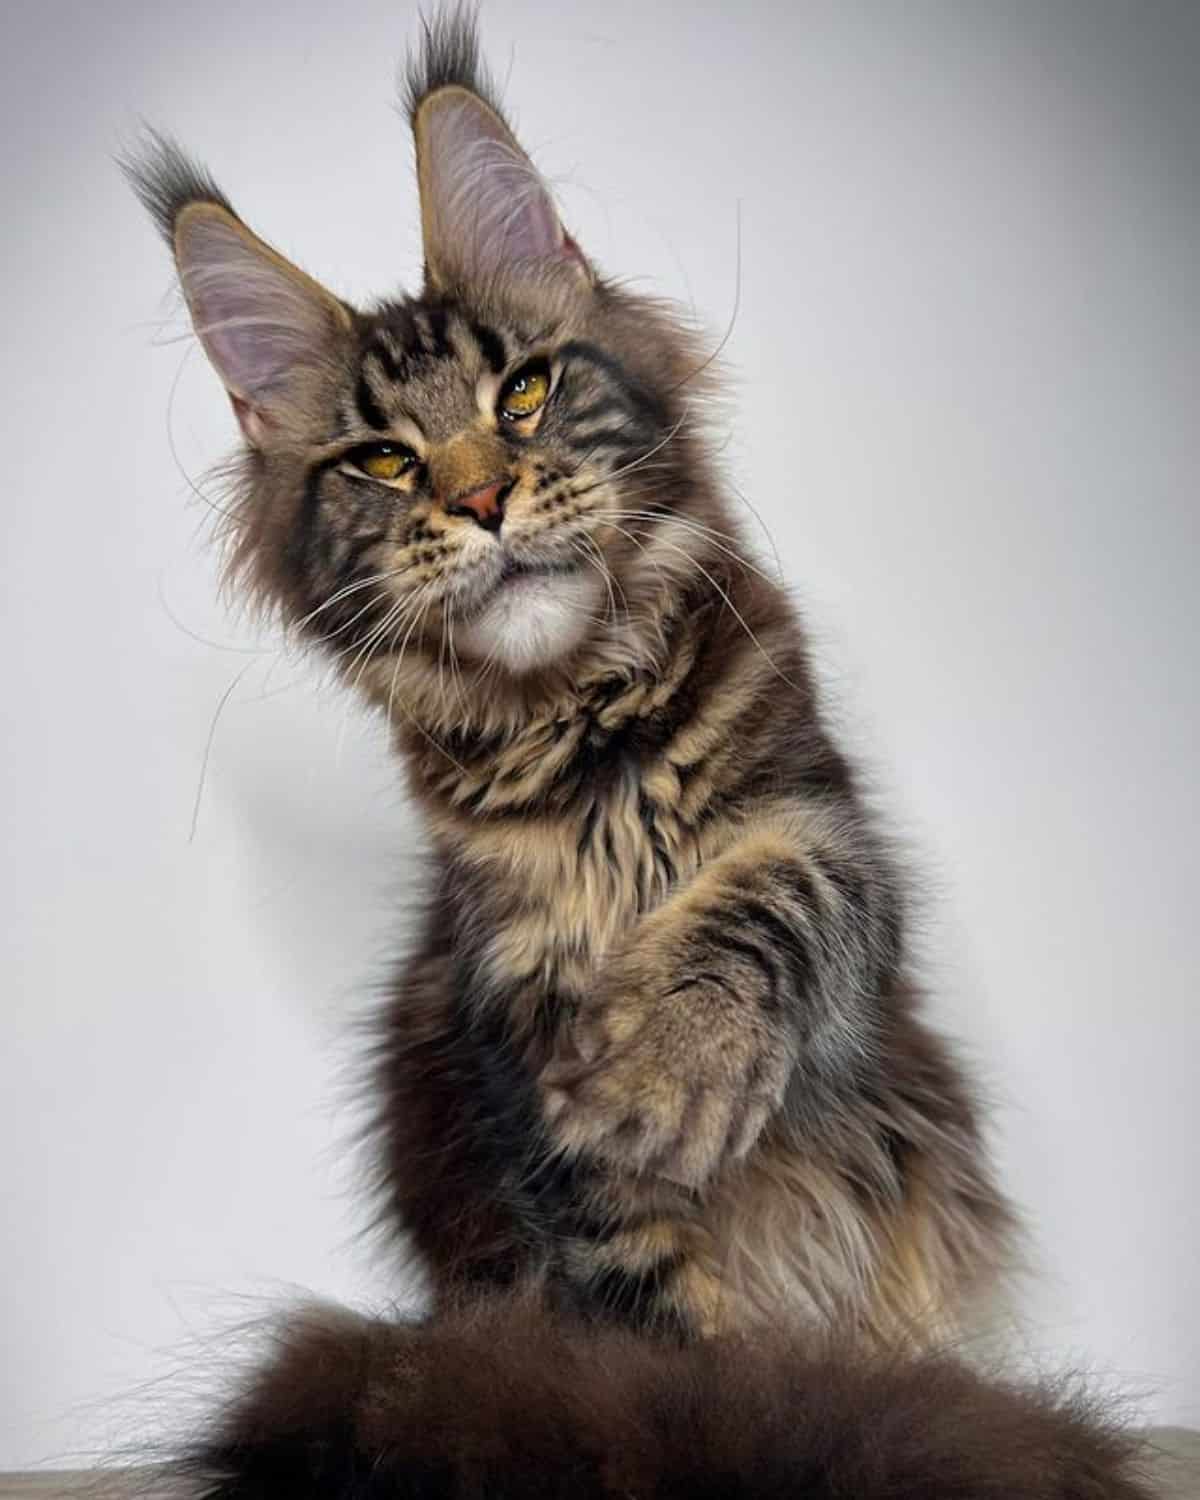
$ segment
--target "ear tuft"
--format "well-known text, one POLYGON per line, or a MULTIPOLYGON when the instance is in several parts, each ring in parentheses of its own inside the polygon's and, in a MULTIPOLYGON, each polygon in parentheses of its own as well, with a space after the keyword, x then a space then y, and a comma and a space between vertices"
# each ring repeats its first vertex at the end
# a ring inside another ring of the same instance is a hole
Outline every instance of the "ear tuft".
POLYGON ((479 97, 498 115, 502 115, 497 88, 480 56, 476 5, 462 3, 442 9, 431 18, 423 17, 421 45, 407 60, 403 81, 403 100, 410 123, 415 128, 417 112, 426 98, 444 87, 455 86, 479 97))
POLYGON ((415 135, 427 279, 435 289, 482 280, 501 270, 566 263, 590 278, 588 266, 574 241, 564 232, 550 191, 500 112, 493 83, 480 61, 474 7, 460 5, 424 22, 422 45, 407 65, 405 99, 415 135))
POLYGON ((136 195, 151 216, 164 240, 174 249, 175 222, 182 209, 192 203, 208 203, 218 206, 234 217, 232 205, 205 168, 193 159, 169 136, 146 126, 138 144, 118 155, 117 164, 136 195))
POLYGON ((347 306, 251 232, 209 175, 166 136, 148 131, 141 149, 120 160, 123 171, 174 253, 181 286, 196 334, 226 388, 246 439, 257 448, 272 445, 295 413, 305 373, 326 365, 353 322, 347 306))
POLYGON ((175 252, 181 283, 196 332, 227 389, 247 437, 260 446, 269 434, 272 422, 290 405, 299 372, 323 365, 340 335, 350 329, 351 319, 348 309, 321 286, 252 233, 227 207, 210 201, 192 201, 175 216, 175 252))

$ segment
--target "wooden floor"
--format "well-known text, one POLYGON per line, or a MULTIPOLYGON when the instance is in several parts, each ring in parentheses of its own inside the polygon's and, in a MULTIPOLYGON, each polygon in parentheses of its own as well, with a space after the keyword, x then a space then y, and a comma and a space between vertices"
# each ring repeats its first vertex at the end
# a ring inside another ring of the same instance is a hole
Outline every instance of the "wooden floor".
MULTIPOLYGON (((0 1500, 48 1500, 61 1496, 73 1500, 159 1500, 160 1493, 149 1471, 46 1470, 38 1472, 0 1473, 0 1500)), ((1200 1500, 1200 1430, 1164 1427, 1151 1429, 1147 1434, 1150 1453, 1148 1468, 1157 1484, 1161 1500, 1200 1500)))
POLYGON ((1154 1472, 1162 1487, 1163 1500, 1200 1500, 1200 1430, 1179 1428, 1158 1428, 1151 1431, 1148 1435, 1157 1453, 1154 1472))

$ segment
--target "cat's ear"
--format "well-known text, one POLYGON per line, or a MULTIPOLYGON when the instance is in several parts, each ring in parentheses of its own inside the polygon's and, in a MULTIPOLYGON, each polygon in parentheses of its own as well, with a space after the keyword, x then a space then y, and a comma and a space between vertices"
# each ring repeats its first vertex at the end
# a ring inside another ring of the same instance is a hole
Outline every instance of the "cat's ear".
POLYGON ((328 363, 353 324, 345 305, 250 231, 210 179, 165 138, 153 137, 147 149, 123 162, 124 169, 173 250, 181 285, 195 331, 226 389, 246 439, 255 447, 269 448, 286 432, 307 373, 328 363))
POLYGON ((300 373, 323 365, 351 324, 346 307, 316 282, 255 236, 241 221, 219 205, 203 202, 186 205, 175 219, 174 248, 181 283, 197 335, 228 392, 246 438, 253 446, 268 447, 293 403, 300 373))
POLYGON ((503 269, 538 268, 552 262, 568 265, 589 281, 592 274, 579 248, 563 228, 548 187, 500 115, 474 91, 452 83, 423 96, 413 110, 426 277, 436 291, 457 283, 471 285, 503 269))

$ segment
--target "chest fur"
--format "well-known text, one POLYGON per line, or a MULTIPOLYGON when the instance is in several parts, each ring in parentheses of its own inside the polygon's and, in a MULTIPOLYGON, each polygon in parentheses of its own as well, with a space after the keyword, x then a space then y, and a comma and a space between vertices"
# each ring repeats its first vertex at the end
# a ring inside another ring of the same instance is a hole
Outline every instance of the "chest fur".
POLYGON ((582 994, 605 954, 631 934, 640 916, 658 907, 676 884, 689 878, 701 860, 700 841, 677 811, 657 800, 633 769, 585 792, 569 809, 557 813, 459 824, 453 830, 456 854, 476 895, 470 926, 479 963, 489 981, 502 986, 521 985, 568 996, 582 994))

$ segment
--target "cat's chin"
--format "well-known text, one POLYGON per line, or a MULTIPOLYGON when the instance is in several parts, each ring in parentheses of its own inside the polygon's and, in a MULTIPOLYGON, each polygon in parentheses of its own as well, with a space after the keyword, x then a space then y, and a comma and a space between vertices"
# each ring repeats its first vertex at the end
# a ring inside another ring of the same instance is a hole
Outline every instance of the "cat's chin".
POLYGON ((579 646, 603 609, 603 584, 598 575, 590 570, 575 569, 568 571, 528 572, 506 579, 483 604, 465 620, 455 624, 453 642, 460 655, 477 660, 489 660, 516 676, 553 664, 579 646))

